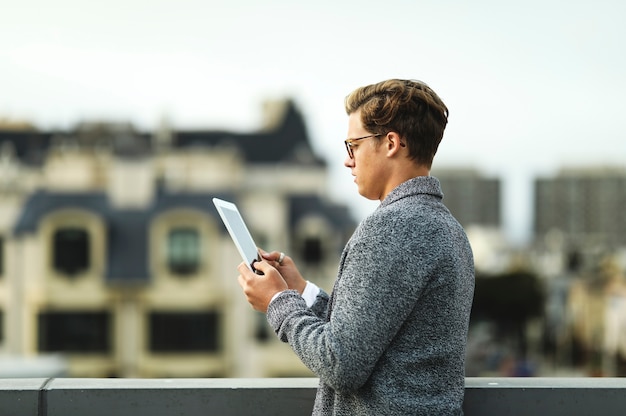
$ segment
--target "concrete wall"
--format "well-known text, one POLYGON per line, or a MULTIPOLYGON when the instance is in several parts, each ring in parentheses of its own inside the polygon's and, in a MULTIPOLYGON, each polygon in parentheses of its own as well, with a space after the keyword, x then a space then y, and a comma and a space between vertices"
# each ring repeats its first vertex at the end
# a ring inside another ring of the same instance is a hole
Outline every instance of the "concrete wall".
MULTIPOLYGON (((142 416, 183 415, 187 416, 278 415, 310 415, 318 380, 313 378, 275 379, 4 379, 0 379, 0 415, 5 416, 142 416)), ((580 415, 623 415, 626 411, 626 379, 610 378, 577 378, 573 379, 549 378, 468 378, 466 382, 465 415, 506 415, 510 416, 545 415, 575 416, 580 415)))

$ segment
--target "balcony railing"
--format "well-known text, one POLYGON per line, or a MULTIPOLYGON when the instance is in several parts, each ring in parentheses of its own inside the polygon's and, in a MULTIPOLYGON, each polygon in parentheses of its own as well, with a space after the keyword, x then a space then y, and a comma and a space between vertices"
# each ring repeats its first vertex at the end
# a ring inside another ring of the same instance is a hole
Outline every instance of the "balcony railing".
MULTIPOLYGON (((318 381, 312 378, 250 379, 79 379, 63 378, 33 379, 0 379, 0 416, 148 416, 182 415, 186 416, 281 415, 310 415, 318 381)), ((626 379, 616 378, 467 378, 464 411, 466 416, 483 415, 531 416, 626 415, 626 379)))

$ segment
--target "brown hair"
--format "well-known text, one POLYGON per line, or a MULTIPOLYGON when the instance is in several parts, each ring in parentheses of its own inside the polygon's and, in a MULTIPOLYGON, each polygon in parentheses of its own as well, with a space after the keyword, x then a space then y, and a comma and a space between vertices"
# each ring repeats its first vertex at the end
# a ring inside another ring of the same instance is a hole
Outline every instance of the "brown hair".
POLYGON ((391 131, 398 133, 406 142, 411 159, 430 168, 435 154, 442 139, 444 130, 447 124, 448 110, 444 103, 430 87, 421 81, 393 79, 358 88, 345 98, 345 107, 348 115, 361 109, 361 121, 364 128, 369 132, 383 135, 391 131))

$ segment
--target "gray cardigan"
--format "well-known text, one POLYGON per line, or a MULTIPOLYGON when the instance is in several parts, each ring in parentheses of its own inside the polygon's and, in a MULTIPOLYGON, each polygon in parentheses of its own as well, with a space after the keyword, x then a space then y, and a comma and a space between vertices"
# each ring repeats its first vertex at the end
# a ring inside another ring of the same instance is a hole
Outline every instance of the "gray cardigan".
POLYGON ((330 298, 323 290, 310 309, 296 291, 285 291, 269 305, 267 317, 280 339, 288 343, 299 357, 320 379, 313 415, 461 415, 464 392, 464 364, 466 340, 474 286, 474 269, 471 249, 463 229, 441 202, 443 196, 438 179, 429 176, 413 178, 396 187, 373 213, 360 224, 343 251, 335 284, 330 298))

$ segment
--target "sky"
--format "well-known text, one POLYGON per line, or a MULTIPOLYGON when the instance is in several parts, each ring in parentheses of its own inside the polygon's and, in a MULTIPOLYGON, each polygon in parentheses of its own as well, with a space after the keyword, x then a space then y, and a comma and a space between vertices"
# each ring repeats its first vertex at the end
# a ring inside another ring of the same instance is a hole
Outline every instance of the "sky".
POLYGON ((351 206, 359 220, 378 205, 359 196, 348 169, 343 166, 347 118, 343 106, 345 96, 357 87, 392 78, 418 79, 430 84, 450 109, 449 124, 432 168, 471 168, 502 181, 504 231, 513 244, 529 241, 532 225, 532 187, 534 178, 555 174, 560 168, 575 166, 626 166, 624 99, 626 91, 626 3, 622 0, 433 1, 413 0, 361 1, 321 0, 306 3, 286 0, 104 0, 0 0, 0 119, 25 120, 42 129, 70 128, 83 120, 129 121, 142 130, 154 130, 164 118, 176 129, 202 128, 252 132, 263 125, 262 103, 269 99, 293 98, 304 115, 315 151, 329 162, 331 198, 351 206))

